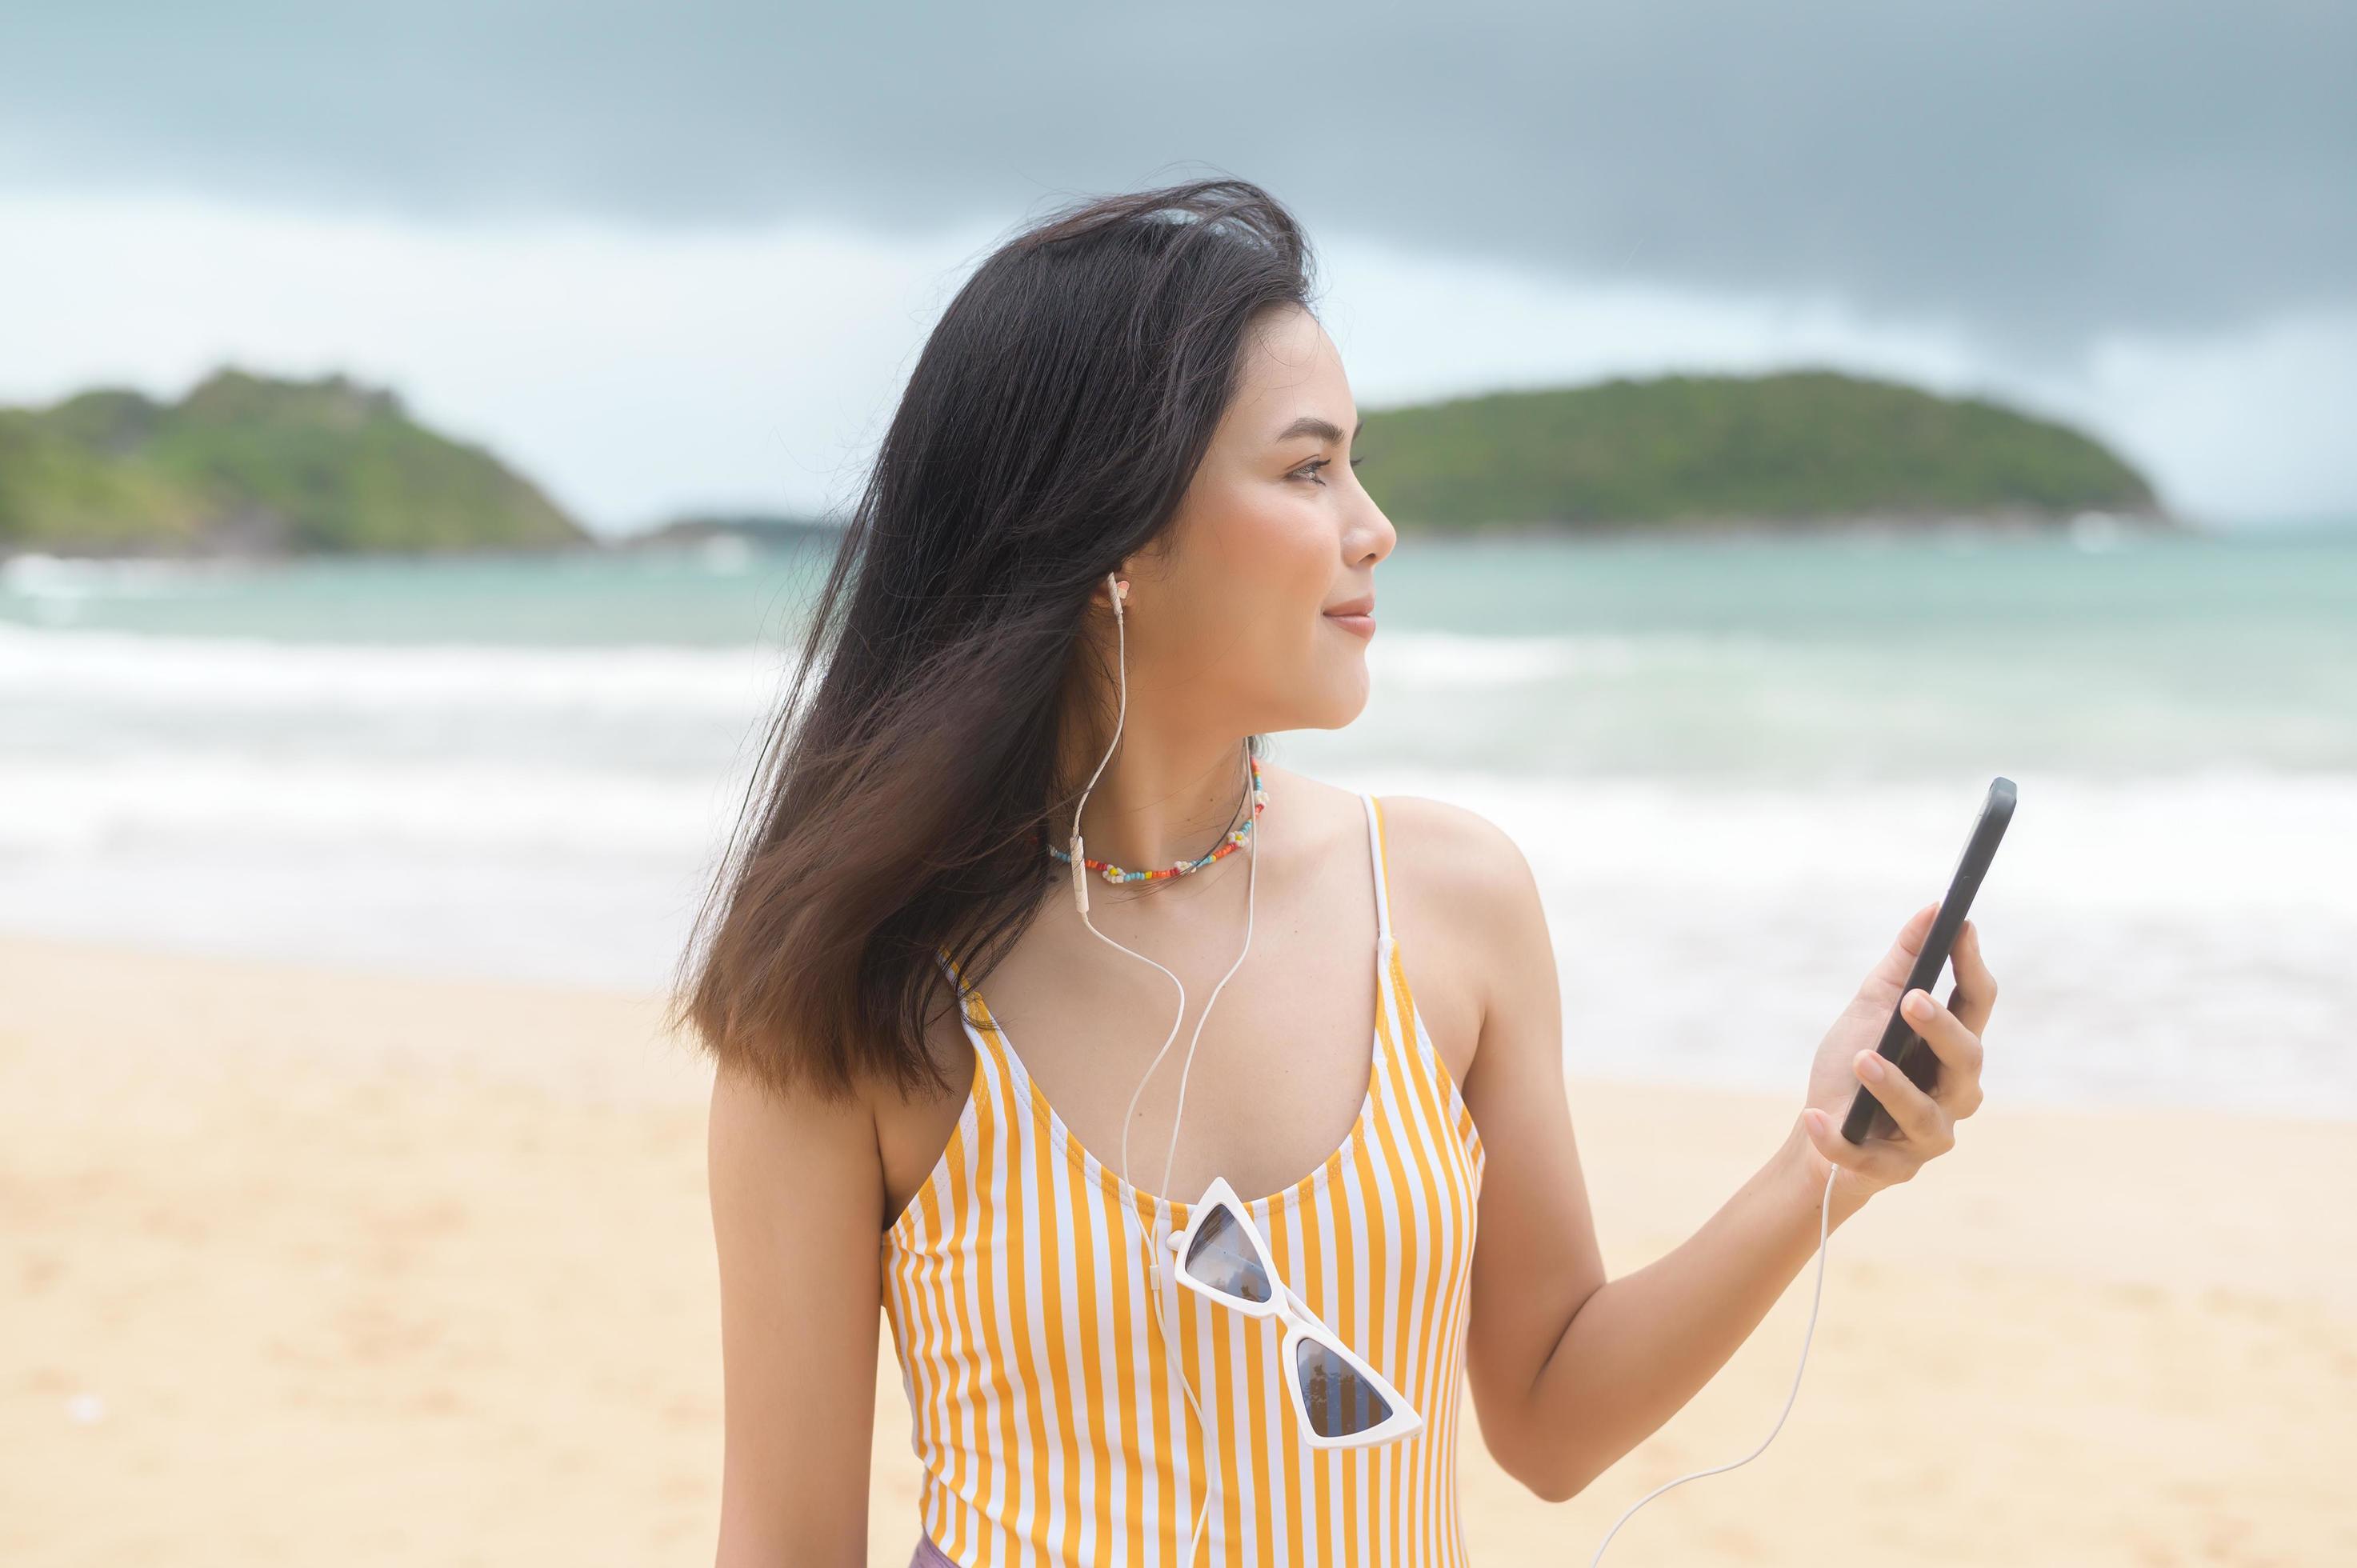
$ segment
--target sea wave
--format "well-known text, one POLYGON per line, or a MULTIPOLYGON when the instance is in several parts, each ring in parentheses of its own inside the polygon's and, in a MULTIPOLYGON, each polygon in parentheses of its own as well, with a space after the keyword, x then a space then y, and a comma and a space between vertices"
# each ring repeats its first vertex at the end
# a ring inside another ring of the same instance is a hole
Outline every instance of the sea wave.
POLYGON ((556 851, 589 855, 693 854, 713 845, 742 796, 743 778, 705 777, 691 782, 618 770, 530 767, 462 760, 390 764, 162 750, 85 762, 14 760, 0 768, 0 854, 81 856, 133 854, 193 843, 271 857, 331 843, 504 854, 556 851))
MULTIPOLYGON (((0 768, 0 929, 522 978, 653 986, 668 973, 742 794, 740 779, 441 759, 385 766, 159 749, 91 763, 9 761, 0 768)), ((2357 1054, 2347 1047, 2348 950, 2357 940, 2357 776, 2221 772, 2127 781, 2020 773, 2020 808, 1974 909, 2005 996, 1988 1042, 1991 1103, 2175 1102, 2357 1115, 2357 1054)), ((1943 891, 1987 777, 1796 789, 1729 781, 1528 777, 1426 766, 1405 755, 1329 778, 1397 802, 1416 795, 1480 813, 1527 859, 1558 961, 1566 1058, 1583 1073, 1797 1090, 1815 1043, 1910 913, 1943 891)), ((1441 952, 1408 898, 1395 906, 1411 980, 1441 952)))
POLYGON ((1371 669, 1378 680, 1389 679, 1416 689, 1497 687, 1581 677, 1620 677, 1644 671, 1736 663, 1768 651, 1765 639, 1737 634, 1598 633, 1489 636, 1441 631, 1405 631, 1382 634, 1370 648, 1371 669))
MULTIPOLYGON (((777 698, 795 657, 787 650, 753 644, 699 647, 648 642, 599 646, 512 646, 490 643, 294 642, 253 637, 172 635, 85 629, 37 629, 0 623, 0 701, 12 697, 209 705, 235 710, 331 706, 375 709, 504 706, 619 712, 640 707, 737 714, 777 698)), ((1369 654, 1376 677, 1415 690, 1499 688, 1587 676, 1622 676, 1639 670, 1739 661, 1759 650, 1743 639, 1682 636, 1554 635, 1491 638, 1443 632, 1396 632, 1381 639, 1369 654)))
POLYGON ((250 568, 237 562, 156 558, 90 558, 56 556, 27 552, 0 559, 0 591, 35 601, 76 601, 87 599, 177 596, 242 576, 250 568))
MULTIPOLYGON (((503 646, 500 644, 382 644, 72 629, 30 629, 0 622, 0 700, 206 710, 241 715, 274 710, 420 712, 499 708, 621 714, 639 710, 748 717, 781 699, 795 654, 768 646, 503 646)), ((1727 640, 1682 637, 1464 637, 1448 632, 1402 632, 1370 656, 1376 678, 1405 691, 1492 689, 1740 658, 1727 640)))
POLYGON ((509 706, 598 711, 690 707, 729 714, 758 706, 776 693, 791 662, 780 650, 754 646, 704 648, 647 643, 597 647, 520 647, 475 643, 297 643, 248 637, 190 637, 90 630, 53 631, 0 625, 0 697, 170 703, 239 710, 335 706, 382 710, 509 706))

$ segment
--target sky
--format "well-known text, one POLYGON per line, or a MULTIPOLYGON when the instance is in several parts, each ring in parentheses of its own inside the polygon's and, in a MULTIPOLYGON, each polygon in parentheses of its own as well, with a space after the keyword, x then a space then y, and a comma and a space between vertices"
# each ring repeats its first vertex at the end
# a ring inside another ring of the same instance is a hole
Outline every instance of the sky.
POLYGON ((2357 511, 2357 5, 1980 0, 1974 4, 1367 4, 1305 15, 1221 5, 1127 14, 1104 7, 516 5, 0 4, 0 403, 39 403, 98 384, 175 396, 221 363, 286 376, 341 371, 397 390, 418 417, 512 461, 593 528, 623 532, 690 510, 817 511, 847 501, 931 324, 974 263, 1024 223, 1074 198, 1219 174, 1255 180, 1294 209, 1317 250, 1318 302, 1362 407, 1617 375, 1829 366, 1995 398, 2084 427, 2140 466, 2179 513, 2225 525, 2357 511))

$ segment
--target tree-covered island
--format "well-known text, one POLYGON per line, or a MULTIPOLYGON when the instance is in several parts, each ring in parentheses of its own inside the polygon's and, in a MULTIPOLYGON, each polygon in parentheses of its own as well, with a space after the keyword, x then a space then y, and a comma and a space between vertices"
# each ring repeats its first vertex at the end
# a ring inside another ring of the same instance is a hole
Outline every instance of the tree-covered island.
MULTIPOLYGON (((1672 533, 1719 523, 1773 528, 1981 519, 2062 523, 2085 512, 2171 523, 2147 478, 2088 435, 1976 397, 1956 398, 1823 369, 1755 376, 1671 376, 1479 396, 1369 411, 1356 447, 1361 480, 1402 531, 1445 536, 1499 529, 1672 533)), ((224 367, 171 403, 122 388, 88 391, 44 408, 0 408, 0 554, 274 554, 565 550, 600 542, 538 488, 482 447, 440 435, 414 421, 395 393, 337 375, 308 381, 274 379, 224 367)), ((683 544, 726 533, 759 545, 813 536, 815 520, 689 517, 616 543, 683 544)))

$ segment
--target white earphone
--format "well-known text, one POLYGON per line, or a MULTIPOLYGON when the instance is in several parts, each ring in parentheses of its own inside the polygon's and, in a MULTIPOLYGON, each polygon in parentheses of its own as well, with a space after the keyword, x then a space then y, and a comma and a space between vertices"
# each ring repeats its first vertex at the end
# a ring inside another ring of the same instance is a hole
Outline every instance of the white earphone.
MULTIPOLYGON (((1125 1182, 1130 1180, 1127 1150, 1129 1124, 1135 1116, 1138 1097, 1174 1040, 1184 1017, 1186 996, 1183 983, 1171 971, 1099 931, 1088 918, 1087 874, 1080 822, 1082 808, 1117 746, 1125 713, 1125 627, 1124 603, 1127 585, 1109 572, 1106 578, 1116 618, 1119 694, 1114 735, 1075 808, 1073 828, 1070 844, 1075 903, 1083 924, 1104 942, 1149 964, 1169 976, 1178 990, 1179 1008, 1172 1030, 1134 1091, 1123 1126, 1120 1175, 1125 1182)), ((1213 991, 1198 1020, 1181 1071, 1178 1104, 1157 1193, 1167 1191, 1183 1112, 1187 1079, 1205 1016, 1249 950, 1256 890, 1258 830, 1257 825, 1243 847, 1252 863, 1247 875, 1247 918, 1244 946, 1213 991)), ((1151 1300, 1165 1345, 1169 1347, 1189 1404, 1200 1423, 1204 1419, 1197 1392, 1161 1313, 1161 1286, 1168 1273, 1165 1247, 1156 1245, 1148 1239, 1151 1300)), ((1190 1523, 1186 1564, 1192 1565, 1203 1511, 1200 1508, 1190 1523)), ((1125 1231, 1135 1225, 1133 1208, 1125 1197, 1122 1204, 1125 1231)))

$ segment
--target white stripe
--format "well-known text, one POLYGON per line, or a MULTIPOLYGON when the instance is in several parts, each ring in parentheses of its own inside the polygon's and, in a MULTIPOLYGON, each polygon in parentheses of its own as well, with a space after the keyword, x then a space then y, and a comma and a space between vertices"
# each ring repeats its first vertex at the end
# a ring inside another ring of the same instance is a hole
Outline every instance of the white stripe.
MULTIPOLYGON (((1320 1271, 1323 1277, 1323 1319, 1339 1332, 1342 1319, 1339 1310, 1341 1299, 1337 1223, 1340 1176, 1329 1181, 1317 1206, 1321 1236, 1320 1271)), ((1327 1534, 1326 1557, 1335 1563, 1347 1563, 1346 1543, 1341 1528, 1342 1505, 1340 1466, 1334 1455, 1340 1451, 1326 1451, 1329 1479, 1327 1516, 1322 1525, 1327 1534)))
MULTIPOLYGON (((954 1273, 950 1273, 942 1308, 945 1358, 938 1363, 949 1426, 944 1440, 959 1451, 957 1493, 962 1519, 971 1519, 981 1466, 981 1443, 974 1426, 974 1374, 965 1364, 973 1348, 975 1293, 974 1289, 974 1173, 982 1157, 974 1142, 981 1134, 981 1120, 975 1120, 975 1139, 967 1139, 959 1170, 959 1191, 964 1191, 964 1200, 954 1214, 948 1209, 948 1197, 942 1197, 942 1222, 954 1253, 954 1273)), ((942 1498, 940 1533, 932 1537, 938 1543, 950 1541, 950 1503, 942 1498)))
MULTIPOLYGON (((1266 1321, 1266 1348, 1263 1361, 1266 1380, 1258 1401, 1261 1423, 1255 1444, 1266 1456, 1270 1494, 1263 1504, 1272 1520, 1271 1546, 1281 1563, 1289 1550, 1289 1523, 1293 1503, 1286 1482, 1286 1461, 1290 1444, 1297 1441, 1291 1430, 1292 1418, 1285 1382, 1291 1373, 1283 1358, 1284 1324, 1274 1316, 1266 1321)), ((1277 1222, 1280 1211, 1274 1206, 1267 1219, 1272 1226, 1277 1222)))
MULTIPOLYGON (((1414 1387, 1415 1380, 1405 1365, 1406 1307, 1402 1284, 1410 1276, 1403 1262, 1408 1240, 1401 1194, 1394 1190, 1391 1168, 1379 1138, 1370 1152, 1377 1176, 1377 1206, 1385 1240, 1384 1283, 1380 1299, 1384 1305, 1384 1326, 1373 1360, 1389 1376, 1395 1376, 1395 1386, 1414 1387)), ((1382 1538, 1387 1544, 1397 1538, 1394 1526, 1401 1484, 1399 1471, 1405 1460, 1404 1444, 1395 1442, 1381 1444, 1378 1454, 1382 1538)), ((1398 1119, 1394 1090, 1388 1069, 1383 1076, 1382 1117, 1395 1124, 1398 1119)), ((1397 1047, 1385 1044, 1384 1051, 1396 1055, 1397 1047)), ((1392 1143, 1400 1141, 1395 1132, 1392 1143)))
MULTIPOLYGON (((1322 1568, 1327 1561, 1324 1539, 1324 1521, 1310 1512, 1316 1503, 1315 1478, 1312 1466, 1316 1451, 1295 1431, 1286 1439, 1291 1444, 1298 1473, 1299 1495, 1287 1499, 1304 1522, 1302 1568, 1322 1568)), ((1307 1302, 1313 1294, 1303 1273, 1306 1253, 1300 1204, 1287 1206, 1285 1225, 1296 1288, 1307 1302)), ((1283 1375, 1289 1379, 1297 1375, 1289 1365, 1283 1369, 1283 1375)), ((1322 1204, 1324 1195, 1321 1189, 1314 1197, 1322 1204)), ((1288 1415, 1282 1418, 1289 1423, 1294 1418, 1288 1415)))
POLYGON ((1200 1466, 1204 1481, 1202 1550, 1210 1563, 1225 1563, 1230 1547, 1226 1535, 1224 1517, 1226 1485, 1223 1473, 1226 1445, 1214 1350, 1214 1337, 1224 1331, 1227 1314, 1212 1309, 1201 1296, 1181 1289, 1196 1326, 1195 1347, 1191 1375, 1201 1413, 1197 1430, 1200 1436, 1200 1466))
MULTIPOLYGON (((1232 1413, 1232 1429, 1223 1424, 1223 1441, 1233 1448, 1236 1475, 1234 1496, 1237 1505, 1240 1538, 1234 1544, 1229 1560, 1251 1568, 1258 1568, 1251 1434, 1257 1423, 1257 1403, 1249 1381, 1247 1338, 1265 1329, 1268 1321, 1214 1306, 1212 1316, 1220 1321, 1220 1332, 1227 1346, 1230 1372, 1225 1391, 1227 1407, 1232 1413)), ((1227 1494, 1223 1479, 1223 1512, 1227 1494)))
POLYGON ((1125 1250, 1121 1262, 1130 1296, 1130 1342, 1125 1368, 1133 1402, 1129 1408, 1138 1412, 1138 1449, 1144 1465, 1140 1497, 1143 1544, 1149 1563, 1159 1561, 1158 1533, 1164 1523, 1159 1498, 1159 1476, 1166 1462, 1154 1420, 1152 1368, 1166 1353, 1154 1318, 1150 1297, 1152 1283, 1146 1272, 1144 1252, 1150 1245, 1146 1221, 1123 1194, 1125 1250))
POLYGON ((957 1239, 956 1286, 951 1293, 964 1376, 948 1380, 956 1435, 963 1449, 963 1477, 954 1490, 962 1501, 960 1540, 949 1542, 946 1527, 941 1541, 966 1553, 975 1552, 974 1531, 989 1528, 985 1522, 995 1510, 986 1490, 996 1471, 993 1395, 985 1381, 988 1354, 980 1302, 980 1207, 992 1197, 985 1189, 980 1150, 981 1118, 990 1117, 994 1144, 1003 1144, 1005 1133, 996 1124, 997 1067, 966 1008, 963 988, 944 960, 942 966, 959 986, 961 1025, 976 1057, 975 1070, 980 1095, 974 1138, 967 1144, 963 1166, 964 1202, 948 1226, 957 1239))
MULTIPOLYGON (((1012 1068, 1003 1073, 995 1060, 990 1073, 995 1093, 1013 1096, 1017 1109, 1015 1126, 998 1119, 994 1101, 995 1137, 987 1192, 997 1207, 990 1257, 979 1261, 992 1272, 994 1290, 990 1313, 984 1324, 987 1363, 999 1369, 1011 1385, 1017 1371, 1013 1358, 1014 1335, 1009 1306, 1006 1200, 1012 1190, 1012 1146, 1019 1132, 1021 1101, 1013 1085, 1012 1068)), ((984 1452, 988 1455, 988 1497, 995 1561, 1009 1563, 1018 1561, 1019 1540, 1012 1535, 1007 1522, 1022 1506, 1009 1489, 1024 1472, 1023 1453, 1001 1451, 1001 1421, 1010 1421, 1016 1430, 1015 1444, 1024 1444, 1026 1418, 1010 1399, 1003 1402, 987 1378, 984 1452)))
MULTIPOLYGON (((1367 1344, 1371 1326, 1368 1263, 1369 1208, 1372 1200, 1361 1181, 1355 1158, 1343 1165, 1344 1188, 1349 1200, 1338 1213, 1338 1225, 1347 1222, 1351 1230, 1346 1243, 1350 1256, 1351 1310, 1345 1322, 1333 1325, 1354 1347, 1367 1344)), ((1356 1537, 1362 1553, 1372 1545, 1372 1494, 1373 1480, 1367 1449, 1361 1446, 1335 1451, 1347 1455, 1351 1473, 1356 1537)))
POLYGON ((1409 1377, 1400 1387, 1417 1405, 1426 1425, 1413 1441, 1426 1458, 1403 1515, 1404 1529, 1417 1552, 1423 1551, 1422 1531, 1431 1514, 1430 1479, 1441 1466, 1431 1461, 1436 1453, 1441 1380, 1428 1375, 1436 1358, 1436 1324, 1426 1319, 1425 1299, 1444 1265, 1442 1208, 1449 1201, 1445 1182, 1437 1199, 1426 1192, 1427 1178, 1441 1175, 1433 1156, 1417 1086, 1423 1074, 1412 1026, 1395 1047, 1398 1073, 1405 1086, 1394 1091, 1402 1097, 1394 1136, 1401 1156, 1412 1169, 1407 1184, 1407 1209, 1413 1219, 1413 1253, 1402 1301, 1409 1377))
MULTIPOLYGON (((1414 1369, 1410 1363, 1409 1304, 1403 1300, 1403 1285, 1415 1282, 1407 1255, 1412 1234, 1407 1226, 1407 1201, 1417 1185, 1410 1178, 1407 1196, 1393 1190, 1393 1177, 1381 1136, 1372 1139, 1370 1154, 1380 1181, 1379 1205, 1385 1227, 1385 1291, 1382 1298, 1388 1305, 1383 1367, 1398 1374, 1401 1387, 1413 1386, 1414 1369)), ((1405 1123, 1412 1119, 1400 1101, 1394 1079, 1402 1065, 1398 1059, 1401 1047, 1394 1042, 1380 1047, 1391 1058, 1383 1064, 1379 1113, 1394 1152, 1405 1156, 1405 1123)), ((1421 1198, 1415 1198, 1415 1212, 1421 1216, 1421 1198)))
MULTIPOLYGON (((1453 1112, 1444 1112, 1451 1118, 1444 1129, 1448 1135, 1443 1156, 1464 1187, 1457 1214, 1459 1233, 1454 1244, 1464 1256, 1463 1275, 1448 1302, 1448 1339, 1443 1362, 1448 1377, 1448 1395, 1443 1406, 1443 1444, 1453 1463, 1442 1498, 1442 1537, 1448 1563, 1462 1564, 1466 1560, 1453 1467, 1462 1391, 1461 1355, 1467 1331, 1473 1251, 1478 1238, 1478 1159, 1472 1157, 1454 1125, 1453 1112)), ((1427 1032, 1423 1037, 1424 1047, 1438 1061, 1427 1032)))
MULTIPOLYGON (((1428 1208, 1422 1181, 1412 1186, 1416 1211, 1416 1257, 1415 1331, 1428 1341, 1416 1371, 1426 1406, 1423 1429, 1415 1439, 1429 1456, 1416 1492, 1416 1550, 1421 1555, 1437 1547, 1437 1516, 1440 1512, 1440 1478, 1448 1475, 1448 1456, 1440 1438, 1440 1401, 1448 1397, 1448 1298, 1437 1289, 1448 1274, 1449 1249, 1454 1243, 1454 1192, 1442 1161, 1448 1157, 1433 1146, 1433 1126, 1424 1115, 1409 1115, 1407 1119, 1407 1154, 1438 1186, 1428 1208), (1437 1296, 1428 1316, 1421 1300, 1430 1292, 1437 1296)), ((1419 1070, 1419 1063, 1407 1063, 1410 1070, 1419 1070)))
POLYGON ((1063 1369, 1068 1395, 1058 1402, 1071 1406, 1067 1418, 1072 1422, 1072 1454, 1080 1466, 1080 1535, 1075 1536, 1075 1549, 1085 1564, 1098 1561, 1096 1554, 1096 1411, 1089 1407, 1089 1377, 1081 1358, 1090 1351, 1080 1331, 1080 1267, 1086 1262, 1093 1270, 1093 1259, 1080 1259, 1075 1252, 1075 1230, 1080 1228, 1072 1218, 1072 1157, 1057 1147, 1048 1171, 1056 1219, 1056 1277, 1063 1281, 1063 1369))
MULTIPOLYGON (((1019 1320, 1027 1335, 1035 1380, 1044 1380, 1054 1374, 1044 1327, 1047 1312, 1055 1308, 1046 1299, 1043 1248, 1039 1244, 1051 1220, 1044 1212, 1037 1169, 1040 1152, 1036 1144, 1047 1135, 1028 1120, 1019 1147, 1018 1202, 1025 1223, 1019 1320)), ((1017 1527, 1021 1534, 1048 1551, 1059 1541, 1065 1509, 1061 1487, 1064 1466, 1061 1444, 1056 1433, 1061 1418, 1056 1407, 1062 1402, 1053 1388, 1039 1389, 1042 1427, 1032 1436, 1026 1479, 1024 1512, 1017 1527), (1046 1519, 1039 1519, 1038 1479, 1044 1467, 1046 1519)), ((1012 1370, 1019 1378, 1023 1371, 1018 1359, 1012 1370)), ((1050 1150, 1059 1162, 1065 1156, 1060 1149, 1050 1150)))
MULTIPOLYGON (((1400 1158, 1410 1166, 1405 1204, 1406 1254, 1401 1273, 1405 1284, 1397 1298, 1400 1311, 1400 1373, 1394 1381, 1424 1418, 1426 1427, 1410 1441, 1420 1454, 1429 1455, 1437 1423, 1431 1406, 1437 1397, 1437 1380, 1426 1377, 1432 1357, 1424 1298, 1430 1289, 1431 1275, 1439 1265, 1436 1217, 1428 1203, 1422 1174, 1434 1169, 1425 1144, 1413 1079, 1412 1046, 1394 1047, 1395 1072, 1408 1079, 1405 1103, 1395 1101, 1396 1115, 1392 1120, 1393 1140, 1400 1158)), ((1426 1463, 1419 1471, 1417 1487, 1403 1487, 1397 1508, 1401 1530, 1396 1538, 1405 1550, 1426 1510, 1421 1482, 1435 1467, 1426 1463)), ((1394 1085, 1394 1097, 1403 1092, 1394 1085)))
MULTIPOLYGON (((1129 1562, 1129 1499, 1122 1476, 1122 1457, 1129 1442, 1129 1409, 1122 1402, 1122 1372, 1113 1316, 1113 1261, 1117 1241, 1109 1234, 1104 1189, 1087 1169, 1082 1169, 1071 1196, 1076 1205, 1089 1205, 1089 1257, 1081 1261, 1096 1281, 1096 1343, 1081 1348, 1084 1356, 1096 1356, 1096 1388, 1104 1390, 1096 1410, 1089 1410, 1089 1437, 1103 1433, 1105 1443, 1105 1513, 1103 1540, 1098 1540, 1098 1520, 1092 1520, 1083 1542, 1089 1542, 1089 1561, 1129 1562)), ((1089 1453, 1089 1511, 1096 1511, 1096 1453, 1089 1453)))
POLYGON ((926 1257, 913 1250, 897 1257, 893 1290, 894 1316, 908 1337, 906 1375, 911 1409, 911 1442, 927 1481, 920 1497, 920 1523, 925 1526, 938 1508, 938 1487, 932 1484, 942 1460, 938 1422, 930 1414, 934 1385, 938 1331, 916 1285, 926 1266, 926 1257))
MULTIPOLYGON (((1181 1320, 1187 1294, 1183 1289, 1168 1284, 1157 1293, 1163 1310, 1161 1325, 1167 1335, 1166 1401, 1171 1441, 1170 1458, 1175 1476, 1174 1517, 1169 1522, 1173 1541, 1181 1552, 1187 1550, 1195 1509, 1190 1498, 1199 1449, 1189 1423, 1192 1419, 1181 1377, 1186 1365, 1184 1331, 1181 1320)), ((1165 1233, 1174 1216, 1158 1199, 1154 1211, 1157 1233, 1165 1233)), ((1208 1530, 1211 1522, 1207 1516, 1203 1526, 1208 1530)))

